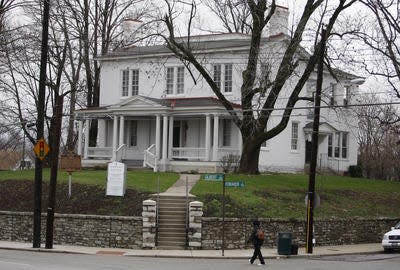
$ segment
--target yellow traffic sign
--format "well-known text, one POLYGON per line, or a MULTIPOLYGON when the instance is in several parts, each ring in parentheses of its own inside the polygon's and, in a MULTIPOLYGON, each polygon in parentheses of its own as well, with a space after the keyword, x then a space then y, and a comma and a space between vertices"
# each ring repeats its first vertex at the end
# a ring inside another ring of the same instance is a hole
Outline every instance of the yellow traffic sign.
POLYGON ((37 157, 41 160, 43 160, 46 156, 50 150, 49 146, 43 138, 42 138, 38 140, 38 141, 34 147, 34 151, 37 157))

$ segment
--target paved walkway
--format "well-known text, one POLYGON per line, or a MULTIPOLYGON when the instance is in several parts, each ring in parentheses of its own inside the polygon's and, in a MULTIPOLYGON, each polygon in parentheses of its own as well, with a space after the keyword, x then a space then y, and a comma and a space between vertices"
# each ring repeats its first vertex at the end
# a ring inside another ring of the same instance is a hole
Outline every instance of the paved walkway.
MULTIPOLYGON (((252 254, 252 249, 234 250, 225 250, 224 258, 222 255, 221 250, 141 250, 109 248, 88 247, 68 246, 55 245, 53 249, 37 248, 32 248, 32 243, 11 242, 7 241, 0 241, 0 249, 47 252, 64 253, 78 254, 97 255, 132 256, 141 257, 159 257, 182 258, 204 258, 215 259, 219 258, 234 259, 248 259, 252 254)), ((384 252, 380 243, 374 243, 372 244, 346 245, 334 246, 315 247, 313 254, 306 254, 304 248, 299 248, 299 254, 290 256, 278 255, 276 248, 274 249, 266 248, 262 249, 263 256, 268 259, 291 258, 301 258, 313 256, 346 255, 344 254, 363 254, 384 252)))
MULTIPOLYGON (((165 195, 172 196, 186 196, 186 184, 188 187, 188 193, 191 190, 198 180, 200 180, 200 175, 188 174, 181 174, 179 179, 176 181, 174 185, 173 185, 163 193, 160 193, 161 196, 165 195)), ((195 196, 189 193, 190 198, 195 196)))

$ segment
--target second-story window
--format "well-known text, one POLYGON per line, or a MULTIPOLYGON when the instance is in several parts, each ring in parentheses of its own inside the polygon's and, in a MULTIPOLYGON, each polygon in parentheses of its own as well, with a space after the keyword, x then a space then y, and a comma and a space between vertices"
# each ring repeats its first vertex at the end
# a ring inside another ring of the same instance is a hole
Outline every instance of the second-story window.
POLYGON ((134 96, 139 94, 139 70, 137 69, 124 69, 126 70, 122 70, 122 94, 121 92, 122 97, 134 96))
POLYGON ((213 77, 214 81, 220 90, 221 88, 221 65, 219 64, 215 65, 213 65, 213 77))
POLYGON ((132 92, 132 96, 138 95, 139 93, 139 70, 135 69, 137 70, 132 70, 132 74, 131 76, 132 80, 131 85, 132 92))
POLYGON ((177 70, 177 94, 181 94, 184 93, 184 67, 178 67, 177 70))
POLYGON ((183 66, 181 67, 167 67, 166 70, 166 89, 165 93, 168 95, 177 94, 183 94, 184 92, 184 68, 183 66))
POLYGON ((337 90, 337 84, 331 83, 331 89, 330 98, 329 105, 336 105, 336 97, 337 93, 336 88, 337 90))
POLYGON ((129 94, 129 70, 123 70, 122 73, 122 96, 128 96, 129 94))
POLYGON ((225 68, 224 85, 224 91, 227 92, 232 92, 232 64, 225 64, 225 68))
POLYGON ((328 136, 328 157, 332 157, 333 141, 333 136, 334 135, 330 134, 328 136))
POLYGON ((346 108, 350 103, 350 86, 345 86, 344 91, 345 89, 345 93, 343 101, 343 104, 346 108))

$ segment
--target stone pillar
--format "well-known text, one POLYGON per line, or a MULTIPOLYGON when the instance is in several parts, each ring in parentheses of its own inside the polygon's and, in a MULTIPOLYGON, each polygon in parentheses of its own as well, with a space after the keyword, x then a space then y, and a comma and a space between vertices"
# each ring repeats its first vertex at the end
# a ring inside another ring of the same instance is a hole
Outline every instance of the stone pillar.
POLYGON ((188 233, 189 247, 191 249, 200 249, 202 245, 201 243, 202 241, 202 236, 201 232, 202 228, 202 220, 203 210, 202 212, 203 203, 198 201, 194 201, 189 203, 189 229, 188 233))
POLYGON ((218 146, 219 138, 219 117, 218 115, 214 115, 214 124, 213 141, 213 153, 212 160, 214 161, 218 161, 218 150, 219 144, 218 146))
POLYGON ((85 121, 85 134, 84 151, 84 159, 87 159, 88 157, 89 138, 90 122, 89 118, 88 120, 87 118, 85 121))
POLYGON ((143 210, 142 214, 143 222, 143 228, 142 232, 143 234, 143 238, 142 247, 145 248, 155 248, 156 226, 156 202, 153 200, 146 200, 144 201, 143 202, 143 210))
POLYGON ((211 136, 210 132, 211 128, 211 117, 208 113, 206 116, 206 120, 205 139, 205 149, 206 147, 205 154, 205 161, 209 161, 210 160, 210 156, 211 140, 211 136))
POLYGON ((81 156, 82 154, 82 143, 83 127, 83 123, 82 121, 78 121, 78 141, 77 150, 77 154, 81 156))

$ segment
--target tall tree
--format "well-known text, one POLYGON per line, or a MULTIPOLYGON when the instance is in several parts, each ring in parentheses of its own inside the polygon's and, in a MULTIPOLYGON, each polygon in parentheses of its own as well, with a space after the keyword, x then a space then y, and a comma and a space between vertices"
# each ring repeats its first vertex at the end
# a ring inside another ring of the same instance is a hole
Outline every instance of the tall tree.
MULTIPOLYGON (((300 93, 309 77, 314 70, 318 59, 321 54, 322 42, 316 42, 313 52, 304 59, 305 63, 300 65, 300 60, 297 56, 302 49, 300 45, 306 30, 306 26, 312 16, 316 16, 316 10, 324 4, 327 11, 328 1, 318 0, 314 1, 310 0, 306 1, 299 21, 295 28, 291 38, 286 37, 282 58, 278 60, 276 72, 268 72, 262 85, 257 79, 257 69, 262 57, 260 52, 263 30, 270 21, 276 10, 276 1, 257 0, 247 0, 246 4, 251 14, 250 22, 251 36, 246 65, 242 74, 241 97, 241 114, 236 110, 225 96, 200 58, 194 52, 193 42, 190 37, 192 24, 198 8, 193 0, 191 3, 183 2, 190 7, 190 16, 187 29, 188 37, 181 39, 176 37, 177 28, 175 24, 176 13, 175 9, 179 1, 165 1, 167 12, 162 20, 166 24, 167 34, 159 33, 164 39, 168 47, 187 67, 192 66, 198 71, 224 106, 241 132, 243 140, 243 145, 239 168, 239 172, 254 174, 258 173, 259 155, 262 143, 276 136, 286 128, 291 114, 296 103, 301 100, 311 100, 307 97, 301 97, 300 93), (285 87, 290 87, 289 97, 282 112, 280 121, 274 126, 266 126, 274 110, 281 105, 278 101, 281 94, 285 91, 285 87), (259 104, 258 109, 253 108, 255 101, 259 104), (265 95, 265 98, 260 99, 260 95, 265 95), (291 86, 287 85, 292 80, 291 86)), ((325 12, 322 16, 329 16, 326 25, 327 36, 331 34, 336 21, 341 13, 355 2, 355 0, 341 0, 330 6, 331 13, 325 12)))

